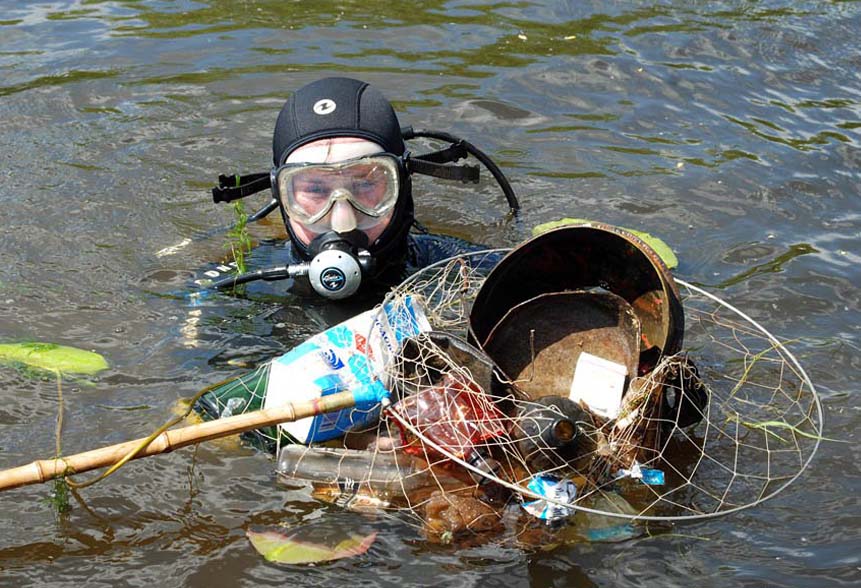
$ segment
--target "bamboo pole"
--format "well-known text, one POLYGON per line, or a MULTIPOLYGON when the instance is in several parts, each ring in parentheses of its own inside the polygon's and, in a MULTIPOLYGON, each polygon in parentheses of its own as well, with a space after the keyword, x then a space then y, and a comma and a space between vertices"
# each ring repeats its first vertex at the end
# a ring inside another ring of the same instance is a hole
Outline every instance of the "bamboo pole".
MULTIPOLYGON (((164 431, 136 455, 133 459, 170 452, 182 447, 255 429, 292 421, 355 406, 354 394, 348 391, 320 397, 310 401, 291 403, 171 430, 164 431)), ((0 471, 0 491, 31 484, 40 483, 62 476, 81 473, 103 467, 114 465, 145 442, 146 438, 134 440, 55 459, 38 460, 26 465, 0 471)))

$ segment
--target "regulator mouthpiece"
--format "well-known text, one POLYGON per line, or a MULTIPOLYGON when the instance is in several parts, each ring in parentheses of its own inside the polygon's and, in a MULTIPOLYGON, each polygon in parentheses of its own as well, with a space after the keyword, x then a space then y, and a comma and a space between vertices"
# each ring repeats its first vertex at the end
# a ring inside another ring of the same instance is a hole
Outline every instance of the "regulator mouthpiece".
POLYGON ((328 233, 317 238, 311 245, 312 249, 318 251, 310 261, 308 269, 308 278, 313 289, 322 296, 334 300, 348 298, 357 292, 361 285, 363 274, 370 271, 373 261, 369 251, 352 243, 353 239, 349 239, 350 234, 345 236, 335 233, 328 233))

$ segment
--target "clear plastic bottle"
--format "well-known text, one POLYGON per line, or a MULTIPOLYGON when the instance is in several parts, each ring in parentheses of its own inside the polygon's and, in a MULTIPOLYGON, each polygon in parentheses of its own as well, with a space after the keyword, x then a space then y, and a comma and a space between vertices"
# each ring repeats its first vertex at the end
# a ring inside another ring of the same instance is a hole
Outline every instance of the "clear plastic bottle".
POLYGON ((289 445, 282 448, 278 456, 277 474, 284 480, 303 480, 315 483, 315 493, 329 494, 332 502, 347 502, 356 497, 361 497, 363 501, 381 507, 394 503, 410 502, 412 494, 423 489, 465 487, 464 482, 451 477, 443 471, 434 471, 420 460, 403 453, 289 445))
MULTIPOLYGON (((506 418, 489 397, 458 374, 447 373, 436 386, 424 389, 400 401, 394 408, 424 437, 440 447, 442 452, 427 442, 415 445, 419 451, 447 458, 452 456, 465 461, 480 471, 480 475, 470 469, 469 474, 485 491, 486 497, 492 500, 502 499, 507 492, 494 481, 504 477, 501 464, 491 456, 482 443, 506 434, 505 424, 506 418)), ((404 436, 409 439, 412 435, 411 430, 403 429, 404 436)))

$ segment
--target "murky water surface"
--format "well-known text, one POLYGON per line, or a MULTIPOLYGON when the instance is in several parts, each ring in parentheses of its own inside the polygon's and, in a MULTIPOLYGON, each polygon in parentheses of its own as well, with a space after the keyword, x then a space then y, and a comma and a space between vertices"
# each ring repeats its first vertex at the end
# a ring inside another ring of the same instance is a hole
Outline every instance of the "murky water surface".
MULTIPOLYGON (((456 132, 488 150, 509 174, 525 208, 519 222, 506 221, 504 200, 490 181, 469 189, 420 180, 416 188, 420 220, 434 230, 499 247, 518 243, 535 224, 566 216, 599 219, 661 235, 680 256, 679 277, 712 288, 792 344, 822 394, 828 436, 848 443, 825 443, 805 476, 781 496, 752 510, 704 522, 677 525, 654 536, 613 544, 579 544, 540 553, 494 542, 464 547, 429 546, 408 524, 336 512, 275 484, 271 459, 249 447, 218 443, 134 463, 109 481, 81 492, 69 514, 58 518, 46 501, 46 485, 0 494, 0 585, 74 585, 381 585, 846 586, 860 583, 858 410, 861 234, 861 5, 854 2, 572 2, 568 3, 189 1, 0 2, 0 247, 0 339, 50 341, 95 350, 110 360, 111 370, 94 382, 63 380, 66 410, 62 449, 68 453, 148 434, 170 414, 177 401, 307 337, 337 316, 331 311, 289 299, 285 308, 266 296, 216 299, 201 318, 174 296, 195 269, 226 256, 223 233, 207 236, 209 229, 231 223, 231 210, 213 205, 207 191, 219 173, 268 170, 271 132, 280 104, 294 88, 324 75, 351 74, 376 84, 394 102, 404 124, 456 132), (265 563, 244 538, 249 527, 303 522, 380 534, 368 555, 314 568, 289 569, 265 563), (172 255, 158 252, 192 239, 172 255)), ((0 369, 0 466, 9 467, 54 454, 56 382, 0 369)), ((278 220, 251 227, 255 240, 279 238, 278 220)))

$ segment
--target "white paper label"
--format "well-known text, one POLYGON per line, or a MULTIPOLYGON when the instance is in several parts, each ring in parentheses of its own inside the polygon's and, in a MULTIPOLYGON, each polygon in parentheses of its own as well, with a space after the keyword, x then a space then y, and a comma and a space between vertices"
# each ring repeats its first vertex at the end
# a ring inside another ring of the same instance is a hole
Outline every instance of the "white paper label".
POLYGON ((614 419, 619 415, 627 371, 624 365, 582 351, 578 359, 570 389, 569 398, 576 403, 584 403, 591 411, 600 416, 609 419, 614 419))

